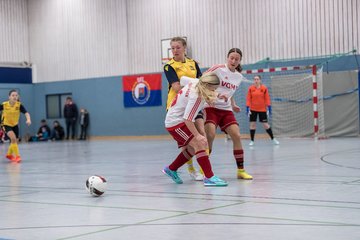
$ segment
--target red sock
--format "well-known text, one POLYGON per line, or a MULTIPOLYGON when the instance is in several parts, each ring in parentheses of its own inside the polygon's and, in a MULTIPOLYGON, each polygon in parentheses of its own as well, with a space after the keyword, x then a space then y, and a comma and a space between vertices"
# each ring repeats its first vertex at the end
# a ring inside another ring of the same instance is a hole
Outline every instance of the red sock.
POLYGON ((193 155, 191 155, 185 148, 185 150, 181 152, 173 162, 169 165, 169 169, 173 171, 177 171, 178 167, 179 168, 187 162, 193 155))
POLYGON ((201 151, 196 152, 196 157, 199 164, 203 171, 206 178, 210 178, 215 175, 214 174, 212 171, 211 162, 210 164, 209 158, 205 150, 201 150, 201 151))
POLYGON ((233 151, 234 157, 236 161, 237 167, 239 169, 243 169, 244 167, 244 154, 243 149, 239 150, 235 150, 233 151))

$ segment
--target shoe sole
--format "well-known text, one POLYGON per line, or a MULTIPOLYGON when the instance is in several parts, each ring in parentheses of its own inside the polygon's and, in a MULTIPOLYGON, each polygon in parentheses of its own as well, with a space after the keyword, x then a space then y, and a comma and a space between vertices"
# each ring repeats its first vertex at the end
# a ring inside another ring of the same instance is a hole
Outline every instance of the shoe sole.
POLYGON ((253 178, 245 178, 238 176, 237 175, 237 179, 248 180, 253 180, 253 178))
POLYGON ((227 184, 228 183, 219 185, 217 184, 208 184, 204 183, 204 186, 207 187, 225 187, 229 185, 227 184))

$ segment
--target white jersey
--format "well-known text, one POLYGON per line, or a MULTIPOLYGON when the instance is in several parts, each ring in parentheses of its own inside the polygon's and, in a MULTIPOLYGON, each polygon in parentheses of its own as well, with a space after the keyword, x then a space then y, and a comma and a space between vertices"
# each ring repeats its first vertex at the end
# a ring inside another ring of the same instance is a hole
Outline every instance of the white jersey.
MULTIPOLYGON (((216 90, 220 95, 224 95, 228 97, 228 102, 223 99, 216 99, 216 100, 213 107, 223 110, 228 110, 232 111, 231 100, 231 99, 235 92, 239 87, 244 78, 245 79, 243 75, 237 71, 233 72, 228 68, 226 64, 222 64, 220 65, 216 65, 206 71, 208 72, 215 72, 218 77, 220 80, 220 85, 216 90)), ((205 104, 205 107, 211 107, 207 104, 205 104)))
POLYGON ((195 88, 198 79, 194 79, 185 86, 180 90, 174 99, 166 115, 165 122, 165 127, 170 128, 178 125, 182 123, 186 120, 190 121, 195 122, 195 117, 198 115, 199 111, 203 109, 205 101, 200 98, 195 88))

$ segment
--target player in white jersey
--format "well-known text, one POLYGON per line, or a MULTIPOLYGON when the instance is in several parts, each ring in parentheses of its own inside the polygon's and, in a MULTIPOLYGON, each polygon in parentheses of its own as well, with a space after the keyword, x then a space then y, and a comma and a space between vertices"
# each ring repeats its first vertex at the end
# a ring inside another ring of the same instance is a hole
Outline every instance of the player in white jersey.
POLYGON ((240 49, 236 48, 232 48, 228 53, 227 58, 227 63, 222 65, 215 65, 206 72, 213 72, 220 78, 220 86, 216 91, 220 94, 225 96, 231 101, 225 101, 222 99, 217 99, 213 105, 205 105, 206 120, 205 125, 205 130, 209 146, 210 154, 216 133, 216 128, 219 126, 221 130, 230 135, 233 145, 233 152, 236 162, 238 170, 237 171, 237 177, 240 179, 251 180, 252 176, 247 173, 244 168, 244 154, 241 142, 240 129, 233 112, 240 112, 240 107, 236 105, 235 101, 233 98, 234 93, 239 87, 241 82, 244 78, 241 73, 241 67, 240 63, 242 58, 242 53, 240 49))
POLYGON ((197 115, 200 110, 203 109, 205 102, 211 105, 214 102, 218 94, 214 91, 219 87, 220 79, 213 73, 206 73, 198 81, 194 80, 180 90, 173 101, 167 113, 165 121, 165 127, 177 142, 179 148, 183 147, 183 150, 171 164, 163 169, 163 172, 170 177, 175 183, 179 184, 183 183, 176 171, 189 160, 192 156, 196 155, 197 160, 203 171, 205 176, 203 180, 205 186, 227 186, 227 182, 214 175, 211 166, 208 155, 205 151, 208 145, 206 137, 201 135, 196 128, 194 123, 197 115))

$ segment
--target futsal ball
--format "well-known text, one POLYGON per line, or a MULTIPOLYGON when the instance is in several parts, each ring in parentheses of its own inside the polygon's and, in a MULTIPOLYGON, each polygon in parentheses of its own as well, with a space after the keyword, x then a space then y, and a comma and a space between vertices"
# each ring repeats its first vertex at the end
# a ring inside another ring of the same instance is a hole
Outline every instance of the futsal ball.
POLYGON ((94 175, 94 176, 89 177, 86 182, 86 188, 89 193, 94 196, 101 196, 106 190, 107 186, 107 182, 105 178, 101 176, 94 175))

